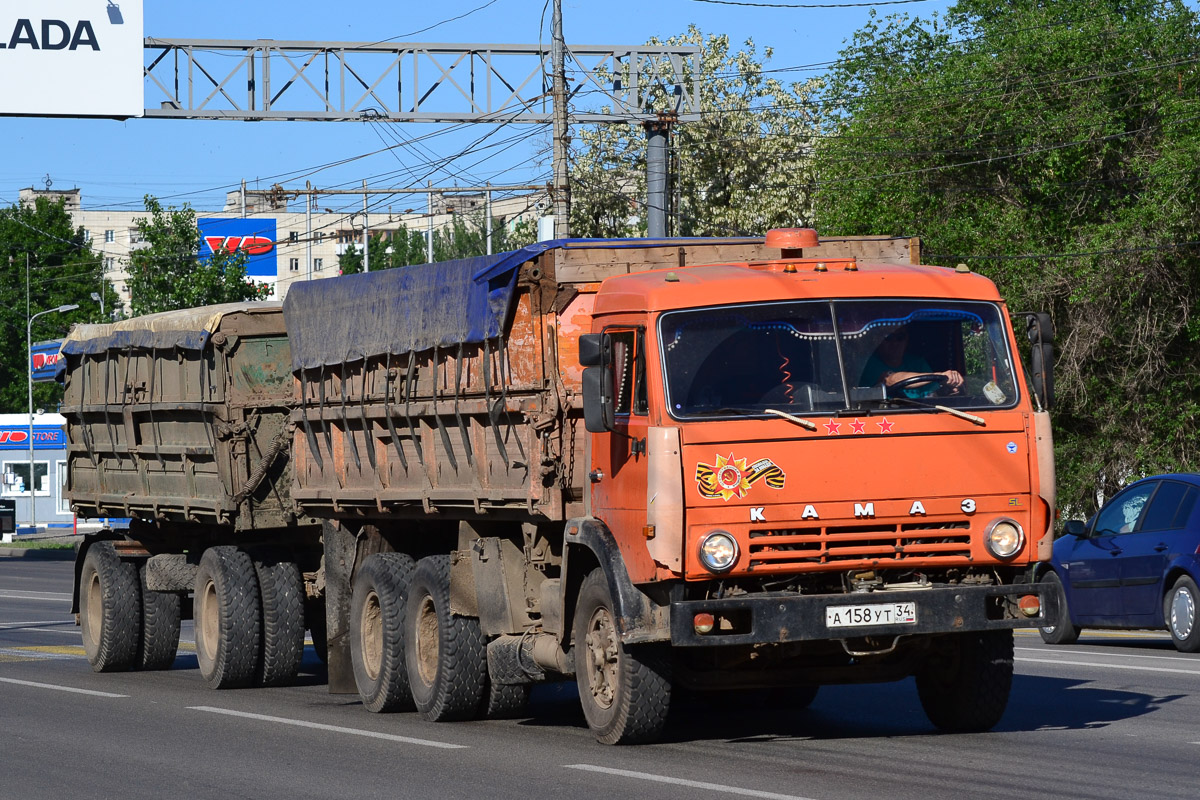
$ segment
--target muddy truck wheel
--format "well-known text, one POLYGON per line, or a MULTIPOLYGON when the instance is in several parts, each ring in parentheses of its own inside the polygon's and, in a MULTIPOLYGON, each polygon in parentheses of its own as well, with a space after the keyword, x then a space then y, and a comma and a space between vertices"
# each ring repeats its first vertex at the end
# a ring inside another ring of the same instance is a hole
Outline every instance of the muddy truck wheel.
POLYGON ((95 672, 127 671, 135 667, 138 658, 141 639, 141 595, 137 568, 119 558, 111 541, 95 542, 88 550, 81 571, 79 593, 83 644, 89 662, 95 672))
POLYGON ((449 593, 449 555, 425 557, 418 562, 410 583, 405 614, 405 655, 410 686, 414 703, 422 716, 432 721, 442 721, 471 719, 477 716, 486 690, 487 672, 485 641, 478 618, 457 616, 451 612, 449 593))
POLYGON ((147 589, 147 566, 144 562, 138 570, 142 601, 141 636, 137 665, 139 669, 148 671, 169 669, 175 661, 180 637, 181 621, 181 598, 179 593, 154 591, 147 589))
POLYGON ((254 682, 261 652, 262 620, 259 604, 259 589, 253 562, 247 553, 233 546, 210 547, 203 555, 196 577, 194 596, 194 621, 197 659, 202 677, 213 689, 245 688, 254 682))
POLYGON ((606 744, 632 744, 653 741, 659 738, 665 725, 669 708, 671 688, 668 653, 658 646, 625 647, 619 640, 612 602, 603 572, 596 568, 585 578, 581 586, 575 615, 574 644, 576 677, 582 708, 589 726, 599 742, 606 744))
POLYGON ((380 553, 368 557, 354 578, 351 599, 350 637, 351 659, 355 682, 364 707, 371 712, 405 711, 414 709, 405 657, 404 624, 409 582, 416 565, 409 555, 398 553, 380 553))
POLYGON ((265 686, 277 686, 291 683, 298 673, 303 656, 305 624, 304 590, 302 577, 298 566, 293 562, 268 556, 258 556, 254 560, 255 573, 260 594, 262 618, 262 652, 255 683, 265 686))
POLYGON ((933 650, 926 663, 916 675, 916 684, 922 706, 931 722, 940 729, 949 732, 983 732, 991 729, 999 722, 1006 708, 1012 684, 1014 651, 1012 630, 957 633, 949 637, 943 646, 933 650))

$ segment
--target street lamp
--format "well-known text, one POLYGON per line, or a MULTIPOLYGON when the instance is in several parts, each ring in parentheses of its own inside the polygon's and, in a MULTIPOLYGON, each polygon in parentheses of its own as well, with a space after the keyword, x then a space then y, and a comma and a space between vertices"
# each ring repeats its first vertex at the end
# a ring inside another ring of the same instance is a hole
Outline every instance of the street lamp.
POLYGON ((78 304, 65 304, 52 309, 36 313, 29 317, 27 325, 27 349, 26 353, 28 385, 29 433, 30 524, 33 533, 36 533, 36 472, 34 458, 34 434, 32 384, 33 384, 31 355, 32 351, 32 323, 39 317, 47 314, 72 311, 79 308, 78 304))
POLYGON ((91 292, 90 295, 91 299, 98 302, 100 307, 101 318, 104 319, 104 303, 103 294, 96 292, 91 292))

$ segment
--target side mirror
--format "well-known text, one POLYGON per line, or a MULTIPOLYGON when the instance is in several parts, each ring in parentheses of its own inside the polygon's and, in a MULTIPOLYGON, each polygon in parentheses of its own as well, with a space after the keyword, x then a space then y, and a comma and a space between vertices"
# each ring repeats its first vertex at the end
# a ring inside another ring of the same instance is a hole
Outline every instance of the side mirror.
POLYGON ((585 430, 592 433, 601 433, 613 430, 615 415, 614 388, 614 378, 610 365, 588 367, 583 371, 582 382, 585 430))
POLYGON ((1053 324, 1049 314, 1042 312, 1023 313, 1027 323, 1027 335, 1032 345, 1030 369, 1033 388, 1043 408, 1047 410, 1053 406, 1054 394, 1053 366, 1054 362, 1053 341, 1053 324))
POLYGON ((1081 538, 1085 538, 1087 534, 1087 526, 1085 522, 1081 520, 1069 520, 1064 523, 1063 529, 1065 534, 1081 538))
POLYGON ((611 345, 609 337, 604 334, 584 334, 579 337, 579 362, 582 367, 597 367, 611 362, 611 345))

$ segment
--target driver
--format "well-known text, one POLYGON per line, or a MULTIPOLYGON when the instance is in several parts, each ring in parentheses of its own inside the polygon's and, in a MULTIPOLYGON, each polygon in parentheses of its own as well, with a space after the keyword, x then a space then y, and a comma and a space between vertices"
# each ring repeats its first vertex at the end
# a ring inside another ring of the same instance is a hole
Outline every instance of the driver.
MULTIPOLYGON (((881 383, 888 387, 919 375, 942 375, 946 377, 945 388, 952 393, 964 384, 963 376, 953 369, 935 373, 922 356, 908 352, 909 333, 907 327, 902 326, 892 331, 881 341, 876 350, 868 359, 861 374, 859 386, 872 386, 881 383)), ((940 388, 939 382, 929 381, 924 383, 917 383, 902 390, 910 397, 923 397, 940 388)))

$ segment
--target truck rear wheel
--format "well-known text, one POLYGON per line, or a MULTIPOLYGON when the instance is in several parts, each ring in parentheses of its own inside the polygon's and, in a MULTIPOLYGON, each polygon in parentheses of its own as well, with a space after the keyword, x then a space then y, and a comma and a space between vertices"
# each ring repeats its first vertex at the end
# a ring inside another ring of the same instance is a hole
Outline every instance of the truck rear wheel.
POLYGON ((262 653, 257 682, 264 686, 284 685, 294 680, 299 670, 303 655, 305 626, 303 581, 298 567, 294 562, 266 557, 253 560, 261 599, 262 623, 262 653))
POLYGON ((947 646, 932 652, 926 664, 916 675, 916 684, 922 706, 931 722, 940 729, 950 732, 982 732, 992 729, 1003 716, 1011 689, 1013 673, 1013 635, 1011 630, 958 633, 948 638, 947 646))
POLYGON ((602 570, 596 568, 584 580, 580 589, 575 616, 574 635, 575 668, 579 694, 585 718, 598 741, 605 744, 632 744, 657 740, 665 725, 670 703, 671 686, 668 654, 654 645, 630 648, 620 642, 608 586, 602 570))
POLYGON ((91 544, 86 554, 80 577, 80 621, 85 652, 94 672, 126 671, 132 669, 137 661, 141 634, 141 604, 138 573, 134 565, 119 558, 112 543, 107 540, 91 544))
POLYGON ((364 707, 371 712, 386 712, 410 710, 414 707, 405 658, 404 635, 405 609, 409 583, 416 565, 409 555, 398 553, 378 553, 366 559, 353 581, 351 605, 351 658, 355 682, 364 707))
POLYGON ((211 547, 203 554, 197 574, 194 596, 194 620, 197 658, 201 674, 210 687, 218 689, 247 687, 253 683, 260 659, 262 622, 259 604, 259 590, 253 562, 247 553, 233 546, 211 547))
POLYGON ((513 719, 524 715, 528 705, 532 688, 532 684, 500 684, 494 683, 489 679, 483 702, 481 706, 479 716, 486 719, 513 719))
POLYGON ((181 623, 181 597, 178 593, 152 591, 147 588, 147 566, 144 562, 138 570, 142 601, 141 638, 138 662, 139 669, 148 671, 169 669, 175 661, 179 643, 181 623))
POLYGON ((405 654, 410 687, 415 705, 424 718, 434 721, 460 720, 474 718, 479 712, 486 688, 487 672, 485 641, 478 619, 454 615, 450 609, 449 586, 449 556, 440 555, 422 558, 417 564, 409 587, 404 623, 405 654))

